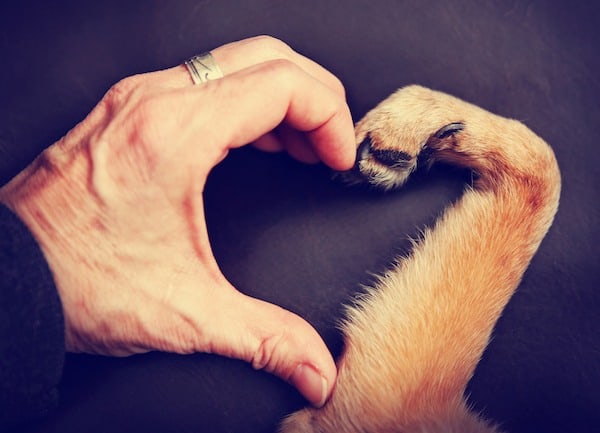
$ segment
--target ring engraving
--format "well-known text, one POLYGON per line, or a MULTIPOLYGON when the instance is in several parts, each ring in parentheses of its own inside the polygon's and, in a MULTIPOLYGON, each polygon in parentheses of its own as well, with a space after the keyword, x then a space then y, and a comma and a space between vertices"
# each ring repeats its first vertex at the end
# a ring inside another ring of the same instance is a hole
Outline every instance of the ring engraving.
POLYGON ((223 77, 223 74, 210 52, 206 52, 192 57, 184 62, 195 85, 206 83, 208 81, 218 79, 223 77))

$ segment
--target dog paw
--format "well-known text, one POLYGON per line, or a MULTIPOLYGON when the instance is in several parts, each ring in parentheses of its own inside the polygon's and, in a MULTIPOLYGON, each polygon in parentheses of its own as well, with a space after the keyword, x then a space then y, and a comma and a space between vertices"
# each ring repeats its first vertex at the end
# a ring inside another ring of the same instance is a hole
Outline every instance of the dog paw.
POLYGON ((355 167, 351 170, 341 174, 341 179, 351 184, 366 183, 385 190, 397 188, 405 184, 410 175, 419 165, 432 163, 436 151, 456 144, 456 137, 466 126, 459 114, 461 110, 453 111, 452 107, 456 105, 455 100, 447 95, 418 86, 409 86, 396 92, 367 114, 356 126, 356 136, 358 145, 355 167))

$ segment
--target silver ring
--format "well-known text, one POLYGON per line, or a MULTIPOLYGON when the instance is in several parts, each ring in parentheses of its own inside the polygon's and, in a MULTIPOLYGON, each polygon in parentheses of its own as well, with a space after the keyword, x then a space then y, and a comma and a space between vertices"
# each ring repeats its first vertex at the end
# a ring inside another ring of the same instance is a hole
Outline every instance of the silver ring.
POLYGON ((223 74, 210 52, 206 52, 192 57, 184 62, 185 65, 188 70, 195 85, 206 83, 207 81, 222 78, 223 74))

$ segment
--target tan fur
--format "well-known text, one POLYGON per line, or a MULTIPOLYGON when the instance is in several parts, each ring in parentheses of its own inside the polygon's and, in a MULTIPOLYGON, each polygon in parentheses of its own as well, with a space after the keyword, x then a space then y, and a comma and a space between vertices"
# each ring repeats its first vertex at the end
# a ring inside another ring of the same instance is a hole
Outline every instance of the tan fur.
POLYGON ((499 432, 497 428, 470 411, 464 398, 465 388, 486 346, 493 328, 551 223, 557 208, 560 190, 560 175, 553 153, 547 144, 519 122, 497 116, 453 97, 417 86, 411 86, 398 91, 365 116, 356 126, 357 142, 362 142, 369 135, 374 149, 398 149, 413 157, 410 166, 401 170, 390 168, 370 157, 358 163, 358 169, 366 181, 384 188, 401 186, 417 163, 417 157, 426 145, 433 161, 442 161, 470 168, 475 173, 476 181, 456 204, 448 208, 432 230, 427 230, 408 258, 400 259, 349 311, 344 327, 346 349, 338 364, 339 372, 337 386, 331 399, 321 410, 305 409, 286 419, 280 430, 286 433, 331 433, 454 432, 458 433, 499 432), (464 130, 438 139, 433 134, 444 126, 456 122, 464 123, 464 130))

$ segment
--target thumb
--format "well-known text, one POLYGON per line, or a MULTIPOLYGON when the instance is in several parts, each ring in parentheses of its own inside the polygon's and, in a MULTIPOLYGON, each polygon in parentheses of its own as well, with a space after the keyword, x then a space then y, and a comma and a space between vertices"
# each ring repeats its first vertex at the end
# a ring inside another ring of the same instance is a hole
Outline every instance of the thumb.
POLYGON ((235 298, 229 301, 229 307, 223 312, 230 317, 221 323, 227 324, 220 329, 226 334, 221 336, 211 346, 213 352, 230 357, 246 360, 256 369, 263 369, 289 382, 312 404, 317 407, 322 407, 331 394, 337 374, 335 364, 329 351, 322 339, 313 327, 299 316, 277 306, 242 294, 237 291, 230 291, 229 294, 235 298))

